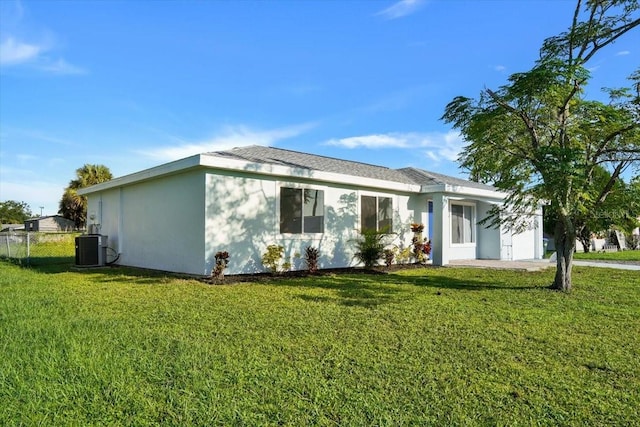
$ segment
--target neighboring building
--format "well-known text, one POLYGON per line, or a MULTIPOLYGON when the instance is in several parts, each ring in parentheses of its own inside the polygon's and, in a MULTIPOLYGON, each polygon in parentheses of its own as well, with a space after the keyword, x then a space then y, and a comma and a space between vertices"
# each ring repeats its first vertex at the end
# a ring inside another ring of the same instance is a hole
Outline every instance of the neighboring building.
POLYGON ((75 230, 75 225, 73 221, 58 215, 51 216, 44 216, 42 217, 29 219, 24 222, 24 230, 36 232, 66 232, 75 230))
POLYGON ((261 263, 261 256, 271 244, 285 246, 286 256, 295 265, 295 254, 303 254, 306 246, 316 246, 320 252, 320 269, 353 266, 354 241, 362 228, 383 229, 390 226, 394 243, 402 247, 411 245, 410 223, 418 222, 426 225, 424 235, 432 240, 432 263, 445 266, 451 259, 530 259, 542 257, 542 209, 530 221, 529 229, 517 235, 505 227, 489 228, 477 224, 493 206, 502 203, 506 195, 489 186, 414 168, 395 169, 268 147, 252 146, 226 151, 200 154, 82 189, 77 192, 88 197, 89 226, 95 225, 108 237, 110 245, 120 256, 120 264, 161 270, 203 275, 210 275, 216 251, 227 251, 231 254, 227 274, 252 273, 265 270, 261 263))
POLYGON ((25 230, 24 224, 3 224, 1 225, 0 226, 0 232, 5 232, 24 231, 24 228, 25 230))

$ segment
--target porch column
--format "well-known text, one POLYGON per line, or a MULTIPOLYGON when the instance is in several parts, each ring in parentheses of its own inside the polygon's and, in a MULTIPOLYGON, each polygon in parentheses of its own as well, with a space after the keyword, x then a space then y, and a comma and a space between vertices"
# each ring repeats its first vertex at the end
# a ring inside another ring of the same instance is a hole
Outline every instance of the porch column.
POLYGON ((450 235, 449 214, 448 197, 441 193, 434 193, 432 198, 433 202, 433 228, 432 245, 433 265, 447 265, 450 258, 449 248, 450 250, 450 235))
POLYGON ((534 245, 534 254, 535 259, 543 259, 545 254, 544 255, 543 236, 543 212, 541 206, 536 210, 533 223, 535 227, 534 232, 534 237, 535 241, 534 245))

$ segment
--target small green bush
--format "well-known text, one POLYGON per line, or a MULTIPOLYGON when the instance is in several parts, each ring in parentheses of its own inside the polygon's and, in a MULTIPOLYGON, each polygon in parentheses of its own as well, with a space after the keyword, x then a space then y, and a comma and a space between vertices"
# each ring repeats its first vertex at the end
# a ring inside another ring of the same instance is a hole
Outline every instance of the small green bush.
POLYGON ((636 250, 640 249, 640 235, 628 235, 626 238, 627 248, 631 250, 636 250))
POLYGON ((398 264, 408 264, 412 258, 413 256, 413 248, 410 246, 404 248, 394 247, 395 259, 398 264))
POLYGON ((269 245, 266 252, 262 256, 261 260, 263 265, 273 274, 278 273, 282 269, 286 270, 290 269, 290 263, 284 263, 281 267, 280 263, 284 256, 284 247, 279 245, 269 245))
POLYGON ((311 273, 316 272, 318 269, 319 249, 311 246, 305 248, 305 261, 307 265, 308 271, 311 273))
POLYGON ((384 255, 385 244, 384 240, 387 233, 369 230, 362 230, 360 238, 355 240, 356 250, 354 258, 364 265, 365 268, 372 268, 378 264, 380 260, 384 255))
POLYGON ((384 254, 385 264, 388 268, 389 267, 393 264, 395 257, 395 248, 393 249, 384 249, 384 254))
POLYGON ((224 281, 224 271, 229 263, 229 259, 230 255, 227 251, 218 251, 215 255, 215 266, 212 272, 212 279, 219 281, 224 281))

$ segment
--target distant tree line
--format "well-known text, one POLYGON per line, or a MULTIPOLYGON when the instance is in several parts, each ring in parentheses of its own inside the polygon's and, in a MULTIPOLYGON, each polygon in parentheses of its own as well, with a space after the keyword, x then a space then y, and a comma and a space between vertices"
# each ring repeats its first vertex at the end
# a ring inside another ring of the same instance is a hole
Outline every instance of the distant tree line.
MULTIPOLYGON (((78 195, 77 191, 82 188, 108 181, 113 178, 109 168, 103 165, 86 164, 76 170, 76 178, 70 181, 63 194, 59 204, 59 209, 58 213, 64 217, 73 221, 77 229, 83 229, 86 225, 87 209, 87 201, 86 197, 78 195)), ((34 216, 27 203, 13 200, 0 201, 0 224, 21 224, 34 216)))
POLYGON ((0 224, 22 224, 26 220, 32 217, 32 213, 27 203, 13 200, 8 200, 6 201, 0 202, 0 224))

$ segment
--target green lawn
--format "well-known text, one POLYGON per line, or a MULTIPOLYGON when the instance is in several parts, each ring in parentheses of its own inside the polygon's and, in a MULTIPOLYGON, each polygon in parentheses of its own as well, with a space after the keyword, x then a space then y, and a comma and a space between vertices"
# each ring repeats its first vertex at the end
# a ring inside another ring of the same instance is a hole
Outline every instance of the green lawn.
POLYGON ((587 253, 581 252, 577 252, 573 255, 575 259, 584 260, 596 260, 619 261, 640 261, 640 250, 624 250, 626 251, 608 252, 591 252, 587 253))
POLYGON ((81 271, 25 269, 0 261, 0 425, 527 425, 636 425, 640 393, 640 272, 574 268, 574 292, 566 294, 546 290, 554 271, 532 273, 446 268, 412 270, 386 275, 351 274, 232 285, 212 286, 194 281, 146 274, 121 268, 81 271))

